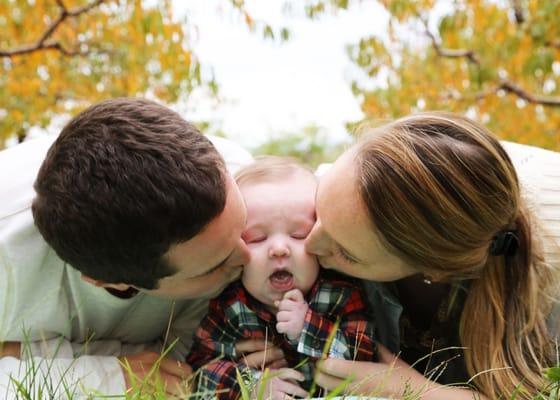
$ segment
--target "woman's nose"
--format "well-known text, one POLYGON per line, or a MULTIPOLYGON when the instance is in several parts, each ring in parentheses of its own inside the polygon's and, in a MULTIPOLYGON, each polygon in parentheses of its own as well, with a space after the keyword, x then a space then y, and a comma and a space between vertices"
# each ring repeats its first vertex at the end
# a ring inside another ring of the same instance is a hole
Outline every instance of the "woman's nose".
POLYGON ((320 222, 321 221, 317 221, 307 237, 305 241, 305 248, 308 253, 319 256, 323 257, 328 256, 332 254, 330 247, 330 241, 328 235, 324 231, 320 222))

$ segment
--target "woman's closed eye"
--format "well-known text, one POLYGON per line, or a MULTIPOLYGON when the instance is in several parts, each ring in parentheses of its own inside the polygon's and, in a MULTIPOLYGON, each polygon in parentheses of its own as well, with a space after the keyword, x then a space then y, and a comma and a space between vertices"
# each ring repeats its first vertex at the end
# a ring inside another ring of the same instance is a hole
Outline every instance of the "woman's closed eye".
POLYGON ((353 256, 348 255, 344 249, 339 246, 336 246, 334 252, 335 256, 347 263, 350 264, 355 264, 359 262, 352 257, 353 256))

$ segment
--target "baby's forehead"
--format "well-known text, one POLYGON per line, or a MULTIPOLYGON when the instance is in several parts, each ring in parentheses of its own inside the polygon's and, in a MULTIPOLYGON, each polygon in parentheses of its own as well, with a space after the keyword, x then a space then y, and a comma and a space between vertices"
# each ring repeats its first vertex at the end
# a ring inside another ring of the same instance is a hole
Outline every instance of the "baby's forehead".
POLYGON ((315 205, 316 183, 313 181, 300 179, 293 181, 278 181, 254 183, 247 185, 243 185, 241 189, 247 209, 248 217, 251 220, 257 219, 262 222, 271 220, 280 219, 297 222, 298 221, 307 221, 315 218, 315 205))
POLYGON ((314 204, 318 185, 316 180, 304 175, 294 176, 284 179, 262 180, 246 183, 240 186, 240 190, 246 201, 254 202, 262 197, 270 201, 275 200, 275 197, 279 197, 285 202, 293 202, 298 199, 306 203, 312 202, 314 204))
POLYGON ((295 166, 290 166, 289 168, 277 169, 262 169, 253 171, 249 171, 245 174, 238 177, 237 182, 240 187, 253 185, 266 184, 283 184, 304 181, 311 184, 312 186, 316 186, 318 182, 318 178, 312 171, 303 167, 295 166))
POLYGON ((258 174, 251 176, 247 176, 242 179, 238 180, 238 185, 242 193, 251 192, 260 189, 270 191, 279 191, 288 189, 292 187, 297 191, 306 193, 310 192, 315 193, 318 185, 318 178, 312 172, 302 168, 285 171, 270 171, 266 174, 258 174))

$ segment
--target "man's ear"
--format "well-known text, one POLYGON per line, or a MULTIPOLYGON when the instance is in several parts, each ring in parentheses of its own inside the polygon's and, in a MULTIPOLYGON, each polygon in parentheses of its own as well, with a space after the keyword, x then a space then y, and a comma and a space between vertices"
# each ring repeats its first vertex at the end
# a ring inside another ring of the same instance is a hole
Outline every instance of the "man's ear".
POLYGON ((109 288, 114 289, 120 291, 125 291, 127 290, 132 286, 127 284, 121 283, 117 284, 109 283, 106 282, 101 280, 97 280, 83 274, 81 274, 81 279, 86 282, 95 286, 105 288, 109 288))

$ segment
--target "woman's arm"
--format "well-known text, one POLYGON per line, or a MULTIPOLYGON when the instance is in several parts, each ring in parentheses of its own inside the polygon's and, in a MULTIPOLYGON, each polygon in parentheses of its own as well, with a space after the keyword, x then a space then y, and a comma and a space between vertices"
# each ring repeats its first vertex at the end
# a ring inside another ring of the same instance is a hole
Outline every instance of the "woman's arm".
POLYGON ((318 385, 329 390, 333 390, 350 378, 351 380, 346 389, 345 393, 401 398, 404 393, 415 394, 422 400, 487 400, 486 397, 477 392, 464 388, 444 386, 431 381, 393 354, 382 345, 378 345, 379 357, 380 361, 376 363, 344 360, 331 358, 317 362, 317 370, 315 378, 318 385))

